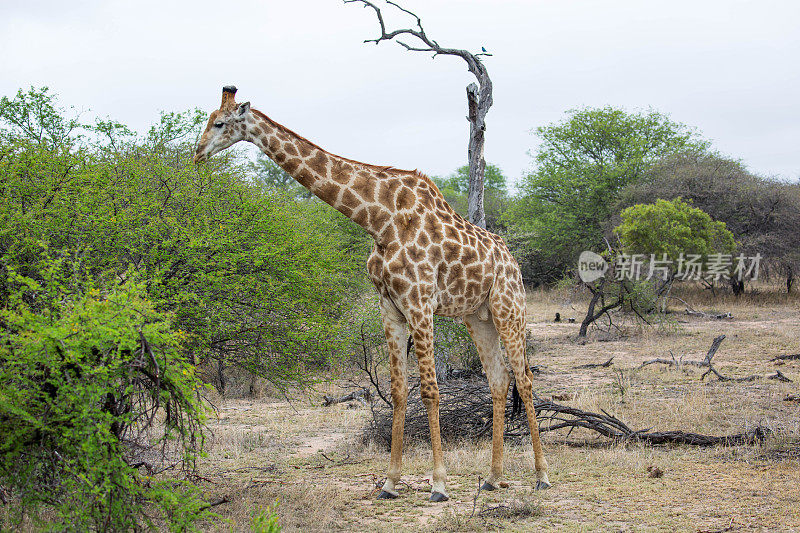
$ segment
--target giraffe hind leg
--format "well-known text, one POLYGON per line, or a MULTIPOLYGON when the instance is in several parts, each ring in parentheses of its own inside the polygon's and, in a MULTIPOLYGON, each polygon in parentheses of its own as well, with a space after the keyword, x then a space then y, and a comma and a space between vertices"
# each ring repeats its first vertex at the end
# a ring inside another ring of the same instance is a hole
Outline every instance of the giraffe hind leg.
POLYGON ((408 394, 406 344, 405 340, 406 330, 405 320, 391 303, 387 301, 381 301, 381 309, 390 361, 391 379, 391 394, 393 406, 392 438, 391 443, 391 457, 386 480, 377 499, 395 499, 398 495, 396 486, 400 479, 402 460, 404 425, 408 394))
POLYGON ((499 335, 494 325, 489 319, 488 312, 482 316, 478 313, 465 317, 465 324, 476 346, 491 390, 493 408, 492 427, 492 456, 490 473, 483 485, 481 490, 495 490, 503 473, 503 434, 504 430, 506 401, 510 380, 510 376, 506 368, 500 346, 499 335))
POLYGON ((515 384, 524 405, 528 421, 535 461, 535 469, 537 478, 536 489, 545 489, 551 486, 547 472, 547 464, 542 448, 532 391, 532 374, 527 367, 525 349, 525 327, 526 321, 523 298, 516 308, 517 310, 505 308, 505 314, 500 314, 503 308, 492 309, 494 321, 506 350, 506 355, 515 377, 515 384))

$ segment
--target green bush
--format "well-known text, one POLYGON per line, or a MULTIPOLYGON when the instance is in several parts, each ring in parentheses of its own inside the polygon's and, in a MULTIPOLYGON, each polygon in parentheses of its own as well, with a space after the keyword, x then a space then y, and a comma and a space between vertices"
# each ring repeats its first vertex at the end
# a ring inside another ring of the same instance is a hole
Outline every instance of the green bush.
POLYGON ((682 255, 698 255, 704 262, 713 253, 732 254, 736 247, 733 235, 726 227, 724 222, 714 220, 706 213, 679 198, 671 201, 659 199, 652 204, 638 204, 625 209, 621 214, 622 222, 615 230, 619 237, 624 251, 631 254, 653 255, 660 258, 665 255, 674 262, 682 255))
POLYGON ((0 483, 15 498, 12 522, 27 516, 39 523, 44 510, 48 527, 59 530, 125 530, 165 523, 173 529, 184 529, 204 514, 202 498, 190 483, 142 475, 144 467, 151 473, 170 465, 191 471, 202 440, 201 431, 204 416, 195 369, 182 354, 183 333, 172 328, 170 316, 155 310, 142 285, 131 280, 119 285, 99 285, 88 278, 74 259, 44 262, 38 281, 6 268, 7 303, 0 311, 0 483))

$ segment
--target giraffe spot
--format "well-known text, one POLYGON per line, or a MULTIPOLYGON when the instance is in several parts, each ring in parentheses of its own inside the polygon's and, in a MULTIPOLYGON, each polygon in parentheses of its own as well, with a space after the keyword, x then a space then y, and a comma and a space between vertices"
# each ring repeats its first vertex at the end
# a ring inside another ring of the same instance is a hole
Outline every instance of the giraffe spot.
POLYGON ((352 186, 353 191, 358 194, 367 202, 373 202, 374 200, 375 184, 373 179, 365 172, 359 172, 354 179, 352 186))
POLYGON ((454 285, 457 280, 462 279, 464 274, 464 268, 460 263, 456 263, 450 266, 449 272, 447 280, 447 286, 454 285))
POLYGON ((306 188, 310 188, 315 181, 315 177, 313 175, 308 169, 304 167, 297 174, 297 181, 306 188))
POLYGON ((415 263, 419 263, 426 258, 426 253, 424 249, 416 246, 409 246, 406 250, 410 259, 415 263))
POLYGON ((343 206, 348 207, 351 211, 358 207, 362 203, 359 198, 355 195, 349 190, 345 189, 342 195, 341 202, 343 206))
POLYGON ((363 227, 367 227, 368 223, 368 212, 366 207, 362 206, 355 211, 350 217, 354 222, 363 227))
POLYGON ((395 206, 397 210, 405 210, 409 209, 414 205, 415 197, 412 191, 408 187, 403 187, 397 195, 395 202, 395 206))
POLYGON ((452 225, 444 225, 444 234, 445 238, 452 240, 456 242, 461 242, 460 236, 460 232, 452 225))
POLYGON ((274 159, 276 163, 280 164, 286 161, 287 157, 284 153, 280 152, 279 152, 274 155, 273 159, 274 159))
POLYGON ((437 264, 441 262, 443 258, 443 253, 441 247, 437 245, 433 245, 428 249, 428 253, 429 259, 432 264, 437 264))
POLYGON ((327 182, 317 186, 314 192, 321 199, 327 203, 332 204, 336 203, 337 201, 340 188, 339 186, 331 182, 327 182))
POLYGON ((378 191, 378 202, 390 209, 394 209, 394 199, 396 191, 399 185, 399 180, 390 179, 379 182, 380 183, 378 191))
POLYGON ((414 189, 412 188, 414 188, 419 184, 421 183, 419 179, 415 176, 404 176, 401 180, 404 186, 414 189))
POLYGON ((383 209, 377 206, 368 206, 369 218, 369 223, 371 227, 377 230, 383 228, 390 219, 389 213, 383 209))
POLYGON ((328 159, 324 153, 320 149, 315 155, 307 161, 307 165, 315 172, 319 175, 323 176, 327 176, 327 169, 328 159))
POLYGON ((278 152, 279 149, 281 144, 279 140, 276 136, 270 136, 268 140, 268 146, 270 151, 274 153, 278 152))
POLYGON ((441 243, 444 236, 440 221, 433 213, 429 213, 425 216, 424 231, 433 243, 441 243))
POLYGON ((305 142, 301 142, 297 144, 301 157, 306 158, 313 152, 314 148, 310 143, 305 142))
POLYGON ((425 231, 421 231, 417 239, 417 243, 424 248, 427 248, 430 243, 430 239, 425 231))
POLYGON ((401 242, 406 243, 413 241, 420 227, 421 223, 420 218, 415 215, 403 215, 406 219, 405 221, 401 221, 397 224, 399 232, 398 238, 401 242))
POLYGON ((410 283, 406 280, 398 276, 394 276, 391 281, 391 286, 396 295, 402 295, 410 288, 410 283))
POLYGON ((288 173, 293 175, 299 166, 301 165, 302 161, 298 159, 290 159, 284 163, 283 167, 288 173))
POLYGON ((298 156, 299 154, 298 150, 292 142, 286 142, 283 147, 285 152, 293 156, 298 156))
POLYGON ((443 251, 444 255, 444 260, 448 263, 454 263, 458 261, 461 253, 461 245, 457 243, 450 241, 445 241, 442 246, 443 251))
POLYGON ((466 278, 470 280, 480 280, 483 275, 483 267, 480 263, 475 265, 467 266, 465 272, 466 278))
POLYGON ((332 165, 331 174, 331 178, 338 183, 342 184, 346 184, 350 181, 351 177, 349 173, 344 170, 343 166, 340 161, 334 160, 332 165))
POLYGON ((281 130, 277 130, 276 134, 278 138, 282 141, 287 142, 291 141, 292 137, 286 132, 281 130))
POLYGON ((465 295, 468 299, 472 299, 480 295, 481 291, 481 284, 475 281, 471 281, 466 285, 465 295))
POLYGON ((411 289, 408 294, 407 300, 413 304, 419 304, 420 298, 419 287, 415 285, 411 289))
POLYGON ((478 255, 477 251, 473 248, 469 247, 464 247, 462 253, 461 257, 461 261, 465 264, 470 264, 476 262, 478 259, 478 255))

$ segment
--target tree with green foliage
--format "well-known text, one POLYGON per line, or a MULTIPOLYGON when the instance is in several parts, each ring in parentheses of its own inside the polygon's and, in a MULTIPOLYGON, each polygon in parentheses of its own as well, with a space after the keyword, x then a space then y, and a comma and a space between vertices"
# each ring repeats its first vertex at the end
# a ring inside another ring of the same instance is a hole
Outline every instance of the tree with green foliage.
MULTIPOLYGON (((608 245, 604 257, 611 267, 601 279, 584 284, 592 294, 586 314, 579 331, 579 336, 586 336, 589 326, 614 309, 625 308, 646 322, 645 316, 665 307, 670 288, 678 275, 694 274, 687 267, 689 260, 704 265, 713 257, 729 259, 732 267, 736 245, 732 234, 723 222, 715 221, 706 213, 677 197, 674 201, 658 200, 653 204, 640 204, 629 207, 622 212, 622 223, 613 230, 619 238, 620 250, 608 245)), ((714 279, 700 278, 713 288, 714 279)))
MULTIPOLYGON (((791 290, 796 275, 800 270, 800 185, 762 177, 752 173, 739 161, 713 153, 680 153, 660 160, 646 171, 642 179, 629 185, 621 192, 617 210, 636 204, 655 202, 659 198, 670 200, 681 197, 719 221, 724 222, 738 243, 737 248, 749 258, 759 254, 763 257, 761 273, 779 273, 785 276, 787 291, 791 290)), ((733 279, 730 285, 735 294, 743 293, 745 280, 733 279)))
POLYGON ((582 249, 604 249, 603 236, 610 233, 613 208, 620 192, 625 186, 640 179, 647 168, 659 159, 673 153, 690 150, 703 151, 708 144, 686 126, 672 121, 666 115, 653 111, 630 113, 612 107, 571 110, 563 121, 536 129, 540 142, 535 155, 536 169, 522 180, 520 197, 511 206, 505 218, 510 227, 523 238, 530 258, 536 265, 528 275, 550 281, 559 278, 574 262, 582 249))
POLYGON ((619 237, 623 252, 630 254, 640 254, 648 257, 667 258, 673 262, 667 274, 669 278, 675 277, 678 257, 693 255, 704 264, 712 254, 733 254, 736 248, 733 234, 728 230, 724 222, 714 220, 706 213, 679 198, 671 201, 659 199, 653 204, 638 204, 627 208, 621 213, 622 223, 613 230, 619 237))

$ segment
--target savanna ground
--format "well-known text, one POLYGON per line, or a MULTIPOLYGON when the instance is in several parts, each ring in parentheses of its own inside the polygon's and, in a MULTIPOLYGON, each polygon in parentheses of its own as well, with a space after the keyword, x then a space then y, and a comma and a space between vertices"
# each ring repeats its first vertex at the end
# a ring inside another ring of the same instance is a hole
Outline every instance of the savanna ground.
POLYGON ((344 404, 321 407, 322 393, 343 394, 342 382, 332 382, 315 391, 296 395, 289 403, 282 397, 253 400, 231 399, 218 402, 209 455, 200 464, 201 485, 211 500, 227 497, 230 501, 216 507, 223 520, 200 525, 206 530, 249 530, 255 513, 278 502, 277 513, 285 531, 481 531, 485 529, 567 531, 800 531, 800 404, 784 398, 800 393, 800 360, 778 366, 769 360, 777 355, 800 352, 800 297, 780 294, 777 288, 738 299, 728 295, 710 298, 700 291, 680 295, 698 309, 733 313, 733 319, 718 320, 688 317, 676 303, 669 321, 651 329, 624 321, 610 338, 595 331, 586 345, 574 342, 586 302, 565 291, 533 291, 529 296, 529 327, 537 347, 532 362, 545 368, 533 383, 537 395, 590 411, 607 410, 635 429, 680 430, 717 435, 737 433, 761 424, 774 432, 762 445, 703 448, 684 446, 650 447, 638 444, 611 444, 590 434, 570 435, 570 441, 583 440, 587 445, 569 445, 564 431, 542 434, 553 488, 535 493, 530 442, 506 442, 506 489, 476 495, 479 478, 488 474, 491 442, 445 444, 450 502, 428 503, 431 464, 429 444, 412 444, 406 448, 399 499, 376 502, 376 482, 381 483, 390 454, 382 447, 359 439, 371 413, 367 407, 344 404), (671 356, 702 360, 715 335, 727 335, 714 359, 716 369, 728 377, 763 376, 752 382, 722 382, 713 377, 700 381, 701 368, 675 369, 660 365, 640 366, 646 359, 671 356), (580 364, 603 362, 613 355, 615 364, 607 368, 575 369, 580 364), (779 368, 793 383, 763 379, 779 368), (557 310, 564 318, 576 317, 578 323, 552 323, 557 310))

